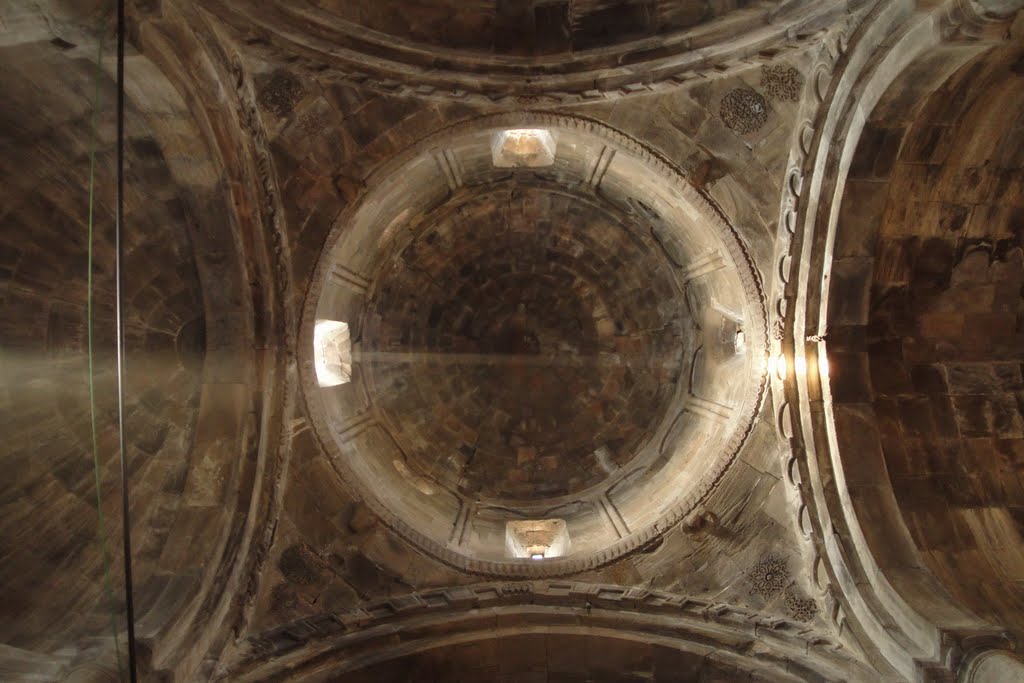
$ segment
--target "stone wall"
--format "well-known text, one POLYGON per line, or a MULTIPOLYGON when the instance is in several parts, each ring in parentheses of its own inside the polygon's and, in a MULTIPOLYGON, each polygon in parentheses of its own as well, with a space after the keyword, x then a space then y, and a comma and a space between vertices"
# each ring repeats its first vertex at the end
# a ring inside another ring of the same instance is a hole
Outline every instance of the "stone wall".
MULTIPOLYGON (((1023 52, 1006 48, 969 61, 932 94, 923 99, 912 89, 889 96, 872 116, 852 165, 837 237, 830 328, 833 399, 845 405, 838 427, 847 442, 848 476, 867 482, 857 471, 880 464, 874 457, 872 419, 877 418, 877 434, 900 513, 925 565, 960 602, 982 618, 1024 632, 1022 593, 1024 574, 1024 384, 1021 373, 1024 356, 1024 253, 1024 159, 1021 155, 1023 85, 1019 73, 1023 52)), ((955 53, 940 53, 920 65, 922 81, 956 62, 955 53)), ((879 509, 864 527, 885 556, 885 517, 879 509)))
MULTIPOLYGON (((0 543, 4 548, 0 577, 5 616, 0 627, 0 642, 46 651, 62 647, 84 636, 105 637, 111 633, 111 610, 123 627, 123 591, 114 343, 113 199, 114 195, 113 84, 83 53, 65 54, 70 48, 46 42, 4 50, 3 60, 12 66, 0 76, 8 105, 3 107, 0 206, 4 228, 0 236, 0 339, 4 379, 0 402, 5 474, 0 491, 0 543), (89 398, 87 343, 89 164, 92 98, 96 78, 103 108, 96 116, 96 204, 93 251, 93 314, 95 357, 96 444, 114 602, 104 598, 104 561, 100 549, 89 398)), ((171 176, 158 143, 137 110, 129 106, 127 123, 125 223, 132 225, 125 242, 126 443, 133 487, 134 560, 142 608, 150 605, 147 583, 158 565, 182 550, 165 546, 178 514, 194 437, 205 343, 204 307, 190 237, 188 199, 171 176)))

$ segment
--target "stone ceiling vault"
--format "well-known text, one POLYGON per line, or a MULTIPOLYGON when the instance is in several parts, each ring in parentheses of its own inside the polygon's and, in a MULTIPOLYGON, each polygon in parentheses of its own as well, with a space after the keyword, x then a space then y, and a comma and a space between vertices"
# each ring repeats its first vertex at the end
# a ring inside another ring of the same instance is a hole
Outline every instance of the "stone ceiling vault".
MULTIPOLYGON (((1024 19, 1015 0, 483 0, 477 1, 129 1, 127 157, 127 425, 142 679, 146 681, 954 681, 1013 665, 1024 584, 1021 173, 1024 19)), ((95 306, 99 492, 108 537, 120 534, 111 369, 113 93, 110 18, 103 3, 11 1, 0 7, 0 218, 0 463, 0 679, 114 682, 124 629, 119 570, 106 597, 88 402, 86 237, 90 149, 96 152, 95 306)))

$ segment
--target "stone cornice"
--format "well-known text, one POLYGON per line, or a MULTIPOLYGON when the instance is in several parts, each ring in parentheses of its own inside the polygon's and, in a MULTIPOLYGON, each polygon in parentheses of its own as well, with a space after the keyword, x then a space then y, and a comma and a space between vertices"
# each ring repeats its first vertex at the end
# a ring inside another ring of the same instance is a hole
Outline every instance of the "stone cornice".
POLYGON ((394 656, 396 638, 405 650, 437 646, 439 624, 445 637, 489 638, 508 626, 510 635, 517 628, 554 632, 605 628, 686 649, 686 644, 712 648, 750 668, 767 673, 858 680, 871 676, 871 671, 833 637, 784 618, 757 613, 738 606, 645 588, 566 581, 536 581, 532 582, 490 583, 423 591, 366 604, 343 611, 325 613, 284 625, 247 639, 239 662, 218 672, 218 680, 249 681, 277 675, 297 677, 333 674, 394 656))
POLYGON ((627 43, 623 45, 549 57, 521 58, 445 49, 413 43, 370 31, 311 8, 269 10, 248 0, 214 0, 203 7, 238 32, 239 40, 263 59, 282 62, 313 74, 326 73, 333 79, 391 94, 528 106, 547 106, 595 101, 660 91, 693 81, 727 75, 781 58, 785 53, 805 50, 822 40, 832 25, 874 0, 826 0, 798 5, 790 3, 777 10, 745 10, 738 16, 679 33, 627 43))

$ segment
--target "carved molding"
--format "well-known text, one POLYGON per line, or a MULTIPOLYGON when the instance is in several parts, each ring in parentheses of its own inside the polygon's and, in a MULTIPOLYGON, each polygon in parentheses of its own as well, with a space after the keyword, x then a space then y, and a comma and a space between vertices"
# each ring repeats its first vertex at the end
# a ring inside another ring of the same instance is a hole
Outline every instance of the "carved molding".
POLYGON ((822 28, 873 0, 823 0, 773 11, 746 11, 714 31, 704 27, 609 47, 563 55, 525 59, 428 46, 372 31, 311 7, 268 7, 253 0, 213 0, 203 6, 239 33, 239 40, 264 59, 286 63, 315 75, 329 71, 332 79, 394 95, 455 99, 483 104, 507 103, 537 107, 612 99, 678 87, 693 81, 724 76, 803 51, 823 38, 822 28), (646 53, 658 56, 637 58, 646 53))
POLYGON ((323 667, 325 657, 345 660, 347 648, 358 648, 359 657, 365 661, 367 644, 377 630, 388 635, 377 648, 393 648, 394 637, 399 636, 403 643, 431 637, 436 633, 415 634, 417 629, 431 630, 429 624, 442 623, 455 632, 465 627, 485 638, 494 631, 494 616, 460 628, 460 619, 508 613, 515 623, 533 628, 566 622, 560 615, 572 615, 572 622, 586 628, 607 624, 625 632, 650 633, 652 637, 677 639, 681 642, 707 642, 749 658, 749 643, 758 642, 758 659, 780 662, 834 681, 841 672, 857 680, 871 674, 856 655, 833 638, 794 620, 763 614, 734 605, 646 588, 567 581, 535 581, 511 583, 490 583, 423 591, 368 603, 342 611, 324 613, 283 625, 247 639, 239 661, 219 672, 216 680, 255 680, 275 673, 275 667, 300 676, 308 661, 323 667))

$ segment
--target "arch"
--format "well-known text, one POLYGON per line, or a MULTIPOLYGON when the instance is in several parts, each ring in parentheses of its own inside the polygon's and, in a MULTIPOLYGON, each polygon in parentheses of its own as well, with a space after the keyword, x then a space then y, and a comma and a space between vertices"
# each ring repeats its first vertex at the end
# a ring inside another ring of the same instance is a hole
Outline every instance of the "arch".
POLYGON ((871 676, 863 663, 837 643, 798 624, 749 612, 743 608, 662 592, 608 585, 540 581, 527 583, 487 584, 447 588, 406 595, 342 612, 324 614, 273 629, 247 641, 247 656, 231 669, 217 672, 215 680, 256 681, 279 676, 284 680, 319 680, 399 657, 448 645, 534 633, 608 637, 635 642, 646 642, 703 656, 716 651, 720 661, 771 680, 857 680, 871 676))
POLYGON ((933 58, 931 75, 939 82, 959 65, 1004 40, 1010 17, 987 14, 981 6, 950 2, 936 8, 920 8, 908 3, 880 3, 867 27, 851 37, 848 45, 838 45, 836 74, 819 86, 818 95, 827 111, 801 145, 807 151, 802 174, 808 179, 794 201, 793 281, 783 285, 784 292, 802 303, 781 323, 785 330, 781 350, 796 370, 786 379, 785 397, 800 409, 792 412, 797 471, 821 558, 819 580, 840 595, 841 616, 873 650, 873 657, 881 669, 890 667, 908 680, 917 678, 921 668, 946 666, 960 651, 962 637, 999 639, 1001 630, 960 610, 926 571, 901 576, 894 566, 921 567, 911 558, 915 551, 898 512, 895 516, 876 466, 854 467, 859 456, 873 455, 871 426, 843 405, 844 398, 866 367, 863 358, 843 356, 845 340, 840 319, 864 314, 866 293, 856 262, 837 263, 843 220, 864 207, 862 202, 844 200, 861 142, 869 117, 885 104, 886 92, 904 76, 912 87, 928 87, 928 79, 920 78, 933 58), (898 553, 906 553, 896 563, 889 561, 898 553))
MULTIPOLYGON (((297 68, 314 71, 326 64, 351 81, 392 93, 415 92, 421 96, 470 100, 480 104, 520 96, 532 106, 599 101, 663 89, 694 78, 711 77, 796 48, 819 38, 821 25, 848 12, 846 0, 792 1, 769 7, 732 8, 709 26, 668 30, 664 35, 631 40, 600 48, 567 51, 557 51, 532 57, 494 53, 489 49, 455 49, 428 44, 399 34, 367 29, 337 11, 288 7, 286 3, 218 2, 208 4, 210 11, 238 32, 239 39, 253 43, 262 53, 293 62, 297 68)), ((442 5, 431 11, 441 13, 451 9, 442 5)), ((469 34, 477 41, 483 33, 476 31, 469 34)), ((473 13, 462 7, 463 15, 473 13)))
MULTIPOLYGON (((272 204, 276 181, 260 171, 259 121, 238 126, 245 109, 223 107, 222 93, 229 92, 244 102, 246 82, 225 57, 196 35, 205 29, 200 21, 188 29, 172 3, 163 3, 160 16, 136 14, 131 27, 142 53, 129 53, 127 67, 129 225, 126 229, 128 288, 148 286, 127 304, 129 314, 128 383, 139 382, 146 393, 128 395, 128 433, 131 444, 137 623, 145 673, 165 668, 189 679, 209 649, 219 648, 246 607, 238 597, 253 578, 267 540, 259 535, 275 505, 276 482, 285 454, 279 441, 288 407, 286 318, 281 304, 288 296, 288 279, 276 276, 289 256, 281 247, 272 204), (164 366, 191 378, 192 393, 182 398, 177 386, 165 380, 164 366), (161 436, 170 421, 189 426, 171 443, 161 436), (179 292, 171 285, 180 280, 196 286, 179 292), (135 157, 158 160, 146 166, 132 166, 135 157), (173 417, 160 412, 169 404, 183 414, 173 417), (163 330, 163 318, 177 322, 179 328, 163 330), (134 367, 132 351, 147 351, 134 367), (174 47, 166 38, 173 34, 182 41, 174 47)), ((89 20, 73 2, 55 8, 53 17, 26 6, 10 8, 22 22, 4 39, 8 55, 49 50, 57 67, 91 84, 98 36, 84 27, 89 20)), ((75 647, 60 652, 54 638, 19 642, 72 667, 76 656, 105 657, 111 648, 109 620, 96 620, 103 632, 83 634, 75 647)), ((88 463, 87 474, 69 484, 91 501, 91 456, 84 446, 64 453, 76 466, 64 468, 69 477, 88 463)), ((105 227, 109 204, 103 169, 114 154, 101 117, 99 220, 105 227)), ((88 115, 57 130, 66 149, 88 150, 88 115)), ((68 554, 63 581, 82 581, 74 562, 84 562, 83 574, 97 576, 99 560, 89 551, 68 554)), ((76 260, 79 246, 84 274, 84 239, 48 242, 56 259, 76 260)), ((68 162, 66 195, 85 196, 87 175, 68 162)), ((59 616, 69 624, 93 610, 90 591, 67 590, 83 607, 59 616)), ((84 366, 84 333, 80 345, 53 349, 65 366, 84 366)), ((112 101, 113 61, 108 48, 98 77, 102 93, 112 101)), ((111 250, 98 226, 97 260, 103 270, 111 250)), ((70 275, 67 307, 76 311, 78 278, 70 275)), ((9 498, 27 495, 27 479, 18 478, 9 498)), ((103 432, 102 452, 113 452, 117 441, 103 432)), ((103 296, 111 291, 105 269, 97 279, 103 296)), ((115 502, 113 478, 104 481, 106 501, 115 502)), ((113 374, 100 365, 101 390, 113 374)), ((69 222, 84 221, 84 214, 69 212, 69 222)), ((102 319, 110 316, 105 299, 98 312, 102 319)), ((87 108, 85 88, 75 106, 87 108)), ((54 95, 75 98, 74 88, 54 95)), ((107 532, 117 539, 119 520, 107 532)), ((87 503, 81 519, 96 512, 87 503)), ((62 323, 71 340, 75 327, 62 323)), ((42 535, 44 544, 59 536, 42 535)))

